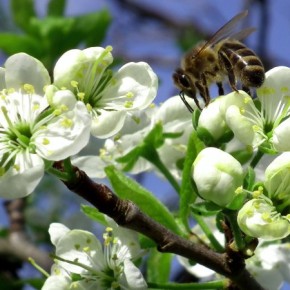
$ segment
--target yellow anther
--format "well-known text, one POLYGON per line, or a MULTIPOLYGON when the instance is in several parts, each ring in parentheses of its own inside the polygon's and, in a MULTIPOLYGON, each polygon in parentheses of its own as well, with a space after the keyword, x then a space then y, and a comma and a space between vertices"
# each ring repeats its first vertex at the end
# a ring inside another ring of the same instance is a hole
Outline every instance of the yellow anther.
POLYGON ((253 125, 252 128, 254 132, 256 132, 260 131, 260 127, 257 125, 253 125))
POLYGON ((35 91, 34 87, 30 84, 24 84, 23 87, 24 91, 29 94, 34 94, 35 92, 35 91))
POLYGON ((55 109, 53 112, 54 115, 57 116, 58 116, 62 113, 60 109, 55 109))
POLYGON ((289 88, 287 87, 281 87, 280 90, 282 93, 285 93, 289 92, 289 88))
POLYGON ((264 214, 263 212, 261 216, 262 218, 265 222, 271 222, 272 220, 270 214, 266 212, 264 212, 264 214))
POLYGON ((39 109, 40 107, 40 105, 38 104, 34 104, 32 108, 33 111, 35 111, 39 109))
POLYGON ((250 210, 250 209, 246 211, 246 214, 248 217, 252 217, 254 213, 253 214, 253 210, 250 210))
POLYGON ((252 99, 249 97, 245 97, 243 101, 244 101, 245 104, 248 104, 252 99))
POLYGON ((241 186, 239 187, 234 191, 236 192, 234 193, 239 194, 243 192, 243 187, 241 186))
POLYGON ((131 101, 126 101, 124 105, 125 108, 132 108, 133 106, 133 102, 131 101))
POLYGON ((76 81, 71 81, 71 86, 75 88, 79 87, 78 86, 78 82, 76 81))
POLYGON ((13 167, 18 173, 20 170, 20 166, 16 164, 14 164, 13 167))
POLYGON ((44 145, 46 145, 50 144, 50 143, 49 139, 45 138, 43 138, 42 143, 44 145))
POLYGON ((83 92, 78 92, 77 95, 79 99, 79 100, 83 101, 85 96, 85 93, 83 92))
POLYGON ((88 102, 86 105, 86 107, 89 113, 90 112, 91 112, 93 108, 92 107, 88 102))
POLYGON ((133 92, 128 92, 126 95, 127 98, 133 98, 134 95, 133 92))
POLYGON ((61 126, 63 126, 65 128, 71 128, 73 124, 73 121, 71 119, 64 117, 66 118, 63 118, 61 122, 61 126))

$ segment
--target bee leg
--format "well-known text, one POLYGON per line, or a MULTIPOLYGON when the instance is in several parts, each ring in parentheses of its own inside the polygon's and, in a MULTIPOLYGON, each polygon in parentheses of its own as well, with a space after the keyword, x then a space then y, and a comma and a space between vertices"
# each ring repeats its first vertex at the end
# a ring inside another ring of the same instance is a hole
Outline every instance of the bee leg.
POLYGON ((205 107, 206 106, 209 104, 210 100, 210 96, 207 84, 206 83, 206 79, 204 74, 202 74, 201 77, 201 82, 199 81, 195 83, 195 85, 199 91, 200 94, 205 103, 205 107))
POLYGON ((234 91, 238 91, 238 89, 236 87, 236 78, 234 72, 233 67, 226 53, 226 49, 225 51, 221 49, 220 49, 218 53, 219 58, 220 60, 223 64, 227 72, 228 78, 229 78, 229 82, 231 87, 234 91))
POLYGON ((219 96, 224 95, 224 90, 221 82, 217 82, 218 90, 218 92, 219 96))
MULTIPOLYGON (((187 109, 188 109, 190 113, 193 113, 194 110, 192 108, 185 98, 184 92, 182 90, 179 95, 181 99, 185 105, 187 109)), ((195 97, 194 100, 198 108, 200 109, 200 107, 197 99, 195 97)))

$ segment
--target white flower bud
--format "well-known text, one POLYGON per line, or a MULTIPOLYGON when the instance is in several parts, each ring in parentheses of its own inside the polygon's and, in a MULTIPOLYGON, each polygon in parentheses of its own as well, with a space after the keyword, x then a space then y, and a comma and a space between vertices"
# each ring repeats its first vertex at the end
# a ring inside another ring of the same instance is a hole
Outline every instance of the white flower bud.
POLYGON ((242 185, 243 181, 243 172, 241 164, 233 157, 229 154, 217 148, 208 147, 200 152, 193 164, 193 178, 198 190, 199 195, 204 199, 209 200, 221 206, 225 206, 231 202, 234 198, 236 189, 242 185))

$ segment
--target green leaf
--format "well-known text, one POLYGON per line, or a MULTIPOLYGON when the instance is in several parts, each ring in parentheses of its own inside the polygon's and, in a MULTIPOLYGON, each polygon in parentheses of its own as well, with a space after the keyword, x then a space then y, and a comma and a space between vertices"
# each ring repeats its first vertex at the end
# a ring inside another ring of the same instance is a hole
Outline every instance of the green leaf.
POLYGON ((12 16, 15 23, 22 29, 27 32, 31 31, 30 30, 30 22, 31 18, 33 18, 37 17, 34 8, 34 1, 32 0, 11 0, 11 6, 12 16))
POLYGON ((6 53, 6 54, 11 55, 16 53, 23 52, 27 53, 33 56, 36 56, 41 53, 41 46, 40 46, 38 41, 35 39, 29 36, 21 35, 10 33, 0 33, 0 49, 6 53))
POLYGON ((169 281, 170 271, 171 267, 171 263, 173 255, 168 253, 161 253, 156 250, 156 248, 152 248, 150 251, 148 260, 147 261, 147 280, 154 283, 165 283, 169 281))
POLYGON ((194 204, 191 204, 190 207, 191 210, 194 214, 206 217, 212 216, 217 214, 221 209, 219 206, 211 202, 205 201, 197 203, 194 204))
POLYGON ((100 45, 105 38, 108 29, 111 22, 111 16, 108 10, 104 9, 97 12, 92 13, 76 17, 76 25, 75 36, 84 41, 87 47, 100 45))
POLYGON ((97 210, 96 208, 86 205, 81 204, 81 210, 86 216, 95 221, 98 223, 103 224, 101 225, 107 226, 108 224, 105 218, 105 215, 97 210))
POLYGON ((144 139, 144 143, 149 145, 151 147, 157 148, 161 147, 164 143, 165 139, 163 133, 163 127, 161 123, 162 122, 158 122, 154 127, 144 139))
POLYGON ((194 130, 189 138, 187 148, 187 152, 185 157, 184 166, 182 174, 182 179, 180 193, 180 217, 182 222, 187 228, 189 231, 188 223, 189 209, 189 205, 195 201, 197 195, 193 188, 191 180, 192 178, 191 171, 192 173, 192 165, 198 154, 204 147, 204 144, 200 140, 197 135, 197 134, 194 130))
POLYGON ((105 168, 106 174, 112 185, 114 190, 119 197, 123 199, 127 199, 133 202, 145 213, 153 219, 161 224, 175 233, 179 234, 180 230, 173 216, 165 205, 160 202, 152 193, 148 191, 135 181, 128 177, 118 170, 113 166, 109 166, 105 168))
POLYGON ((64 15, 64 13, 66 5, 66 0, 50 0, 48 4, 47 13, 47 15, 52 16, 60 16, 64 15))

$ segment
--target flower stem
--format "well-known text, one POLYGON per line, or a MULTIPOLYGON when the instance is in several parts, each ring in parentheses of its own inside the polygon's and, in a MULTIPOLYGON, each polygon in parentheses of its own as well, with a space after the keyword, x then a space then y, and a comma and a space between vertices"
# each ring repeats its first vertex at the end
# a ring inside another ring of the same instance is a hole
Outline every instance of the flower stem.
POLYGON ((201 228, 203 232, 204 232, 206 236, 209 240, 214 249, 218 252, 224 252, 224 248, 222 246, 214 236, 212 231, 208 225, 201 216, 194 214, 193 215, 193 216, 196 221, 201 228))
POLYGON ((228 210, 224 210, 223 212, 225 215, 230 224, 231 230, 234 237, 235 243, 238 250, 241 250, 245 248, 245 243, 242 232, 241 231, 238 225, 237 220, 237 213, 236 211, 228 210))
POLYGON ((258 150, 256 154, 252 160, 250 164, 251 167, 254 168, 255 168, 258 163, 261 159, 263 157, 264 153, 259 150, 258 150))
POLYGON ((165 177, 176 191, 179 195, 180 191, 180 186, 173 176, 161 160, 157 151, 155 148, 153 148, 149 151, 151 152, 146 151, 146 154, 142 154, 143 157, 150 162, 159 169, 159 170, 165 177))

